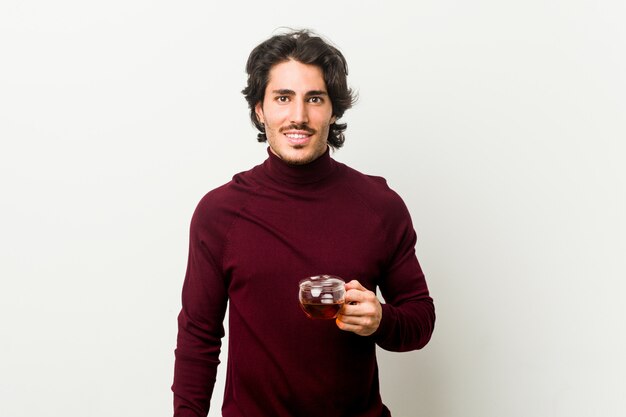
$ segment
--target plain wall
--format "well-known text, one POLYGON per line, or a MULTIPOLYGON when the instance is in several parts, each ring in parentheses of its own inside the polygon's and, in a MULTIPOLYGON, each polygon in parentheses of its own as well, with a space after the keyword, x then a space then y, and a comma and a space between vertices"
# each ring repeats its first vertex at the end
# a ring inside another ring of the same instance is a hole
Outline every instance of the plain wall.
MULTIPOLYGON (((0 416, 15 417, 50 416, 170 416, 177 316, 186 261, 189 220, 197 202, 206 192, 265 159, 265 145, 257 143, 240 90, 245 86, 244 64, 251 49, 281 26, 313 28, 339 46, 349 61, 351 86, 359 92, 360 102, 343 117, 348 124, 346 146, 333 157, 364 172, 383 176, 406 200, 418 234, 417 251, 437 307, 438 320, 432 341, 423 351, 400 354, 379 352, 383 398, 396 417, 581 417, 626 415, 626 308, 623 301, 626 273, 626 103, 626 7, 624 1, 394 1, 240 2, 118 0, 109 2, 4 0, 0 6, 0 416)), ((221 367, 210 416, 219 416, 225 367, 221 367)))

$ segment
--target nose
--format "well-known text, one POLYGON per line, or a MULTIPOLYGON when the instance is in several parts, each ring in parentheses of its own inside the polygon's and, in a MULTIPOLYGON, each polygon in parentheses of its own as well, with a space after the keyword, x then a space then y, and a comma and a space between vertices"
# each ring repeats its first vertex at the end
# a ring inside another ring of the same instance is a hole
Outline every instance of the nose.
POLYGON ((305 102, 296 99, 293 103, 291 114, 291 123, 301 124, 308 123, 308 114, 306 104, 305 102))

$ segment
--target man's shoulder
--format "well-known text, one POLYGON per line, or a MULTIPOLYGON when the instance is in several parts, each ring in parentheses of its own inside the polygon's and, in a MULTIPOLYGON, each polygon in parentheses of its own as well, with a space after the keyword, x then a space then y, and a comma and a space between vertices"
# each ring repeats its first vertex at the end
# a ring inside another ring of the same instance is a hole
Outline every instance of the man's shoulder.
POLYGON ((365 200, 371 205, 375 205, 381 208, 389 205, 393 206, 399 204, 404 204, 399 194, 392 189, 384 177, 376 175, 367 174, 349 166, 343 164, 345 174, 344 177, 347 184, 351 190, 365 200))
POLYGON ((221 218, 234 215, 243 207, 253 194, 251 191, 257 187, 256 183, 254 179, 256 167, 249 170, 238 173, 233 176, 231 180, 207 192, 200 200, 195 211, 194 217, 202 217, 221 218))
POLYGON ((404 230, 407 226, 412 227, 411 217, 408 208, 400 195, 393 189, 389 185, 387 181, 384 177, 376 175, 365 174, 351 167, 345 166, 345 178, 354 200, 369 210, 373 217, 379 220, 383 230, 390 232, 396 230, 404 230))

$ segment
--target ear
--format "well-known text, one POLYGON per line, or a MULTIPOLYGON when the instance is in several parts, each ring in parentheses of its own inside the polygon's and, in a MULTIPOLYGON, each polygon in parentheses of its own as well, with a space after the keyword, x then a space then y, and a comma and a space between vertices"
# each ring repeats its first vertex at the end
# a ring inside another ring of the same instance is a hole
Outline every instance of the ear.
POLYGON ((336 116, 332 116, 330 120, 330 124, 334 124, 335 123, 337 119, 336 116))
POLYGON ((262 107, 261 102, 258 102, 255 106, 255 111, 257 119, 261 124, 264 124, 265 123, 263 115, 263 111, 262 107))

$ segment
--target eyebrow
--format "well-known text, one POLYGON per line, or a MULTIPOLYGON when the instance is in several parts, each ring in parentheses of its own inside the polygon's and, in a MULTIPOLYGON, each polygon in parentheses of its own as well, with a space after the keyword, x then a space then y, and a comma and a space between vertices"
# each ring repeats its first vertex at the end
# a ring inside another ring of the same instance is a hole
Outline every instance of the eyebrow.
MULTIPOLYGON (((271 91, 274 94, 281 95, 285 95, 292 96, 296 95, 295 91, 288 89, 279 89, 271 91)), ((321 90, 312 90, 307 92, 306 92, 305 96, 326 96, 329 94, 325 91, 321 90)))

